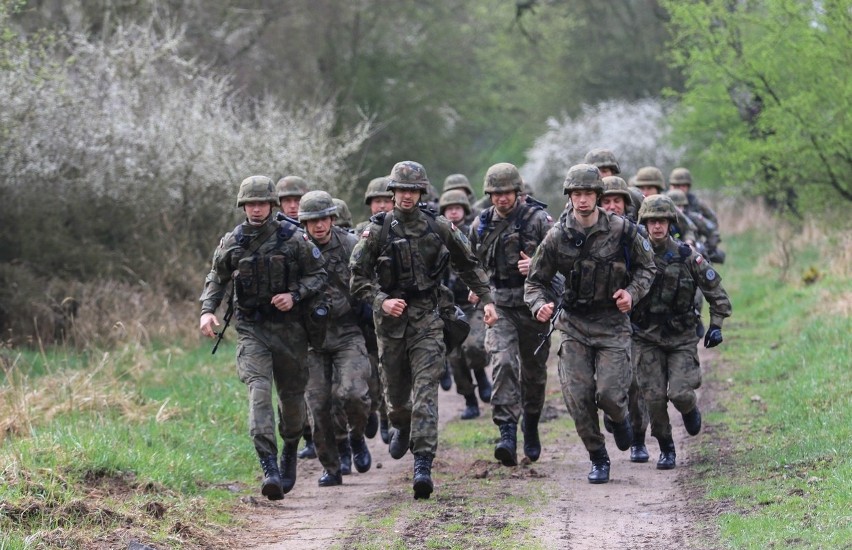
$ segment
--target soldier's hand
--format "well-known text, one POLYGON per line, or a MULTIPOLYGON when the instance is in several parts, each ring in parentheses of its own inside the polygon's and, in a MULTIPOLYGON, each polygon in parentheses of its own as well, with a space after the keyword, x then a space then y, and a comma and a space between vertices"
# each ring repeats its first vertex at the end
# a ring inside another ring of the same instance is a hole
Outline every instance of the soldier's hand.
POLYGON ((476 305, 480 301, 479 296, 474 293, 473 291, 469 291, 468 299, 469 303, 476 305))
POLYGON ((404 311, 408 304, 402 299, 390 298, 383 301, 381 306, 383 311, 387 314, 393 317, 400 317, 404 311))
POLYGON ((723 338, 722 331, 720 327, 716 325, 711 324, 705 336, 704 343, 705 348, 711 348, 716 346, 723 342, 723 338))
POLYGON ((536 313, 536 320, 543 323, 549 321, 555 309, 555 305, 552 301, 543 305, 536 313))
POLYGON ((210 338, 215 338, 216 334, 214 330, 214 324, 217 328, 220 324, 215 314, 213 313, 203 313, 200 318, 200 329, 202 334, 210 338))
POLYGON ((632 297, 629 292, 623 289, 619 289, 614 293, 613 298, 616 302, 617 309, 623 313, 627 313, 631 310, 632 306, 632 297))
POLYGON ((498 317, 496 307, 492 302, 484 306, 484 315, 483 319, 485 324, 490 327, 497 323, 498 317))
POLYGON ((282 312, 286 312, 291 310, 294 306, 294 302, 291 293, 283 293, 273 296, 271 301, 272 305, 282 312))
POLYGON ((522 275, 527 276, 530 268, 531 259, 524 251, 520 251, 521 258, 518 262, 518 269, 522 275))

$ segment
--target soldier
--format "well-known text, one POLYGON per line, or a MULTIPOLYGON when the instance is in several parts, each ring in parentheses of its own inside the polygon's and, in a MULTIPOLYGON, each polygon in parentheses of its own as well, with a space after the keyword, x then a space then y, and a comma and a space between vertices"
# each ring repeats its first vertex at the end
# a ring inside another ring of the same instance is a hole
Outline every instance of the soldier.
POLYGON ((428 498, 433 490, 431 468, 437 445, 438 397, 438 379, 443 368, 445 351, 443 339, 444 322, 439 315, 438 306, 444 268, 449 264, 485 305, 484 321, 488 326, 496 321, 496 313, 487 284, 487 277, 469 248, 467 238, 445 218, 419 208, 419 202, 428 185, 425 169, 418 162, 404 161, 393 166, 388 187, 394 194, 394 210, 373 216, 369 225, 364 229, 351 257, 351 291, 355 298, 372 304, 379 346, 380 368, 391 425, 389 451, 393 459, 401 459, 410 448, 414 455, 414 475, 413 486, 415 499, 428 498))
POLYGON ((669 177, 669 184, 671 189, 678 189, 686 193, 688 201, 688 206, 686 209, 688 213, 697 212, 714 224, 718 226, 718 219, 715 212, 695 195, 691 190, 692 180, 691 173, 687 168, 679 167, 672 170, 669 177))
POLYGON ((313 437, 319 459, 325 470, 319 480, 320 487, 342 484, 342 475, 350 472, 352 459, 359 473, 367 472, 371 466, 371 456, 367 446, 364 433, 370 409, 369 387, 370 365, 363 336, 358 324, 357 311, 349 291, 349 258, 357 240, 356 236, 332 225, 338 210, 331 197, 326 191, 308 191, 300 200, 299 218, 311 239, 321 250, 328 281, 325 297, 329 305, 327 329, 322 344, 311 348, 309 369, 310 375, 306 392, 306 398, 313 417, 313 437))
POLYGON ((721 238, 718 227, 714 222, 707 218, 698 210, 690 209, 688 197, 686 193, 678 188, 673 188, 666 192, 670 197, 675 205, 678 213, 687 217, 695 225, 696 243, 702 246, 697 250, 713 263, 724 263, 725 253, 718 248, 721 238))
POLYGON ((673 469, 676 464, 676 455, 667 408, 669 399, 682 416, 685 428, 690 435, 697 435, 701 428, 701 415, 697 406, 695 391, 701 384, 701 374, 697 351, 699 337, 696 333, 697 316, 693 307, 693 298, 699 287, 710 306, 710 326, 703 341, 706 348, 713 347, 723 342, 721 327, 723 319, 731 315, 732 307, 718 274, 703 257, 688 246, 677 242, 669 234, 668 225, 676 219, 676 209, 670 198, 661 194, 645 199, 639 214, 639 221, 646 226, 653 249, 657 272, 650 292, 638 302, 631 315, 635 330, 633 339, 639 354, 636 361, 640 383, 647 403, 651 419, 651 433, 658 441, 661 453, 656 469, 673 469))
MULTIPOLYGON (((370 421, 367 433, 368 437, 373 437, 376 431, 372 429, 377 412, 379 417, 379 431, 382 440, 385 444, 389 444, 389 425, 379 369, 378 352, 378 346, 372 312, 368 304, 362 304, 361 324, 371 364, 370 393, 372 406, 370 421)), ((370 208, 371 216, 375 215, 381 212, 390 212, 393 208, 393 193, 387 189, 389 179, 385 176, 371 179, 365 191, 365 204, 370 208)), ((355 229, 355 236, 360 235, 371 221, 367 220, 358 224, 355 229)))
MULTIPOLYGON (((635 187, 641 191, 644 197, 663 193, 666 187, 662 172, 658 168, 651 166, 647 166, 639 169, 636 175, 635 183, 635 187)), ((696 240, 695 225, 684 214, 678 213, 678 217, 675 223, 671 223, 670 230, 674 238, 695 247, 696 240)))
POLYGON ((563 186, 572 203, 570 213, 550 230, 532 258, 525 286, 525 302, 540 323, 548 322, 555 315, 554 326, 560 330, 559 371, 563 397, 593 464, 588 477, 589 483, 605 483, 609 480, 610 462, 599 427, 598 408, 603 409, 613 420, 616 445, 621 450, 627 450, 633 442, 627 396, 631 374, 630 341, 631 327, 627 314, 633 305, 647 293, 654 276, 654 266, 650 243, 638 233, 635 225, 625 218, 608 213, 595 205, 604 188, 599 171, 593 164, 579 164, 570 168, 563 186), (559 307, 546 295, 548 288, 557 271, 566 276, 565 287, 559 307))
POLYGON ((343 229, 350 230, 349 232, 352 232, 352 215, 347 203, 343 200, 335 197, 333 201, 337 208, 337 214, 334 218, 334 225, 343 229))
POLYGON ((507 467, 517 465, 517 426, 523 412, 524 454, 532 461, 537 461, 541 453, 538 426, 545 398, 546 364, 550 349, 546 346, 535 353, 539 340, 548 327, 532 317, 523 300, 524 283, 531 256, 553 223, 547 212, 536 203, 520 202, 522 180, 516 167, 508 163, 498 163, 489 168, 485 177, 484 191, 491 197, 492 206, 482 211, 470 229, 472 247, 490 276, 491 292, 496 304, 499 318, 496 324, 486 330, 485 343, 493 378, 492 420, 500 429, 500 442, 495 446, 494 457, 507 467))
MULTIPOLYGON (((646 406, 636 374, 635 365, 631 365, 631 381, 628 393, 628 407, 633 435, 633 439, 630 450, 630 458, 631 462, 643 463, 648 461, 650 457, 645 444, 645 435, 649 420, 646 406)), ((617 176, 602 177, 603 187, 603 192, 600 197, 598 205, 606 211, 629 219, 634 222, 637 220, 626 215, 626 211, 632 207, 632 197, 624 180, 617 176)), ((604 425, 611 434, 613 430, 611 418, 604 414, 604 425)), ((635 353, 631 353, 631 358, 635 359, 635 353)))
MULTIPOLYGON (((619 164, 613 152, 607 149, 593 149, 586 153, 583 163, 592 164, 598 167, 602 177, 605 182, 607 177, 618 176, 621 172, 619 164)), ((631 202, 626 205, 624 212, 618 215, 626 216, 635 222, 638 209, 641 205, 643 195, 634 188, 627 187, 627 192, 630 196, 631 202)), ((605 210, 606 208, 602 203, 601 205, 605 210)))
POLYGON ((251 176, 240 183, 237 204, 246 213, 246 221, 224 236, 213 255, 212 266, 206 278, 201 300, 200 330, 206 337, 215 337, 214 327, 220 324, 215 313, 223 298, 226 285, 232 280, 238 342, 236 361, 239 377, 249 388, 250 431, 264 474, 261 492, 271 500, 277 500, 292 489, 296 480, 297 445, 306 419, 304 393, 308 377, 306 365, 308 334, 305 325, 305 303, 325 290, 327 276, 322 266, 322 255, 300 228, 286 219, 280 222, 272 216, 272 210, 279 202, 272 180, 264 176, 251 176), (280 470, 277 464, 277 442, 272 397, 273 381, 279 402, 279 432, 284 441, 280 470))
MULTIPOLYGON (((467 177, 463 174, 451 174, 445 178, 443 185, 443 193, 452 190, 462 190, 466 194, 468 201, 469 211, 465 218, 465 222, 469 225, 478 214, 479 211, 470 206, 476 201, 475 193, 467 177)), ((440 208, 440 200, 439 202, 439 210, 440 208)))
MULTIPOLYGON (((487 357, 484 346, 485 330, 482 311, 468 301, 469 289, 452 270, 448 270, 445 283, 453 295, 454 303, 462 309, 470 326, 470 333, 459 348, 448 353, 448 361, 452 368, 458 394, 464 396, 466 406, 461 415, 461 419, 472 419, 480 416, 480 411, 475 391, 478 386, 479 398, 486 403, 490 402, 492 386, 485 368, 487 364, 487 357), (471 371, 476 379, 475 387, 471 371)), ((469 196, 460 188, 445 191, 441 196, 439 203, 440 213, 456 226, 464 234, 469 233, 469 227, 465 222, 465 218, 470 212, 469 196)))
POLYGON ((298 219, 299 199, 310 189, 307 183, 302 177, 290 175, 282 178, 276 184, 281 210, 284 214, 294 220, 298 219))

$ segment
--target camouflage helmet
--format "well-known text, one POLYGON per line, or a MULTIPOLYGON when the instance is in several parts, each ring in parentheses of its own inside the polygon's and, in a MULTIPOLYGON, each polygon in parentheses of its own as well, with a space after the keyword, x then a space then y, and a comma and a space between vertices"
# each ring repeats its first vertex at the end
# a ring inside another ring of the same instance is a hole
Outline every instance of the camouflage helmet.
POLYGON ((301 197, 310 189, 307 183, 302 177, 290 175, 282 178, 277 182, 276 187, 279 200, 284 197, 301 197))
POLYGON ((669 184, 684 185, 692 186, 692 179, 690 171, 687 168, 679 167, 673 169, 669 176, 669 184))
POLYGON ((428 192, 429 181, 424 167, 419 163, 412 161, 402 161, 395 164, 388 178, 389 182, 387 188, 389 190, 411 190, 424 192, 428 192))
POLYGON ((392 199, 393 197, 393 192, 388 189, 389 177, 383 176, 371 180, 368 185, 365 192, 365 204, 369 206, 373 198, 377 198, 380 197, 392 199))
POLYGON ((645 198, 641 207, 638 213, 638 219, 639 223, 644 223, 647 219, 657 218, 666 219, 674 223, 677 219, 677 211, 674 204, 669 196, 661 194, 657 194, 645 198))
POLYGON ((666 187, 665 181, 662 173, 660 169, 652 166, 646 166, 639 169, 636 175, 635 184, 636 187, 654 186, 658 189, 658 193, 661 193, 666 187))
POLYGON ((600 168, 610 168, 614 174, 619 174, 620 170, 619 165, 613 152, 607 149, 592 149, 585 155, 583 163, 592 164, 600 168))
POLYGON ((665 193, 670 197, 672 201, 676 206, 683 207, 688 206, 688 198, 686 194, 682 190, 678 189, 670 189, 665 193))
POLYGON ((563 183, 563 194, 567 195, 576 190, 591 190, 600 195, 603 191, 603 183, 599 169, 593 164, 580 163, 569 168, 566 178, 563 183))
POLYGON ((498 163, 493 165, 487 170, 484 181, 484 193, 488 194, 495 193, 512 192, 510 191, 521 192, 523 183, 522 179, 516 166, 510 163, 498 163))
POLYGON ((298 217, 300 222, 332 216, 337 216, 338 208, 330 194, 325 191, 317 190, 306 192, 299 201, 298 217))
POLYGON ((603 192, 601 196, 622 195, 626 207, 633 204, 632 196, 625 181, 621 177, 615 176, 608 176, 603 178, 602 177, 603 187, 603 192))
POLYGON ((337 207, 337 216, 334 222, 335 225, 344 228, 352 228, 352 215, 347 203, 341 199, 337 198, 333 198, 333 202, 337 207))
POLYGON ((465 212, 465 215, 469 215, 471 212, 470 202, 466 192, 461 188, 447 190, 442 194, 439 200, 439 211, 442 215, 447 206, 456 205, 462 206, 465 212))
POLYGON ((445 178, 443 185, 443 191, 445 192, 450 190, 461 189, 465 191, 469 197, 474 195, 474 191, 467 177, 462 174, 451 174, 445 178))
POLYGON ((268 202, 274 206, 279 206, 279 201, 272 180, 265 176, 250 176, 242 181, 239 188, 237 200, 237 207, 241 207, 247 203, 252 202, 268 202))

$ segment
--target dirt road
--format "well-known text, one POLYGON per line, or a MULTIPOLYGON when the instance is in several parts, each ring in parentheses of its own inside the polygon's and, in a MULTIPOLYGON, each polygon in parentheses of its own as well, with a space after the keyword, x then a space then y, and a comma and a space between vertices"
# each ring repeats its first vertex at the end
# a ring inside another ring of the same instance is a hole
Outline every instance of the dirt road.
MULTIPOLYGON (((643 464, 630 463, 627 452, 618 452, 610 435, 607 442, 612 462, 610 483, 592 486, 586 479, 590 464, 588 456, 575 432, 553 433, 552 422, 542 423, 544 444, 541 460, 535 464, 518 467, 519 472, 511 476, 514 483, 536 483, 540 492, 547 496, 535 510, 524 509, 516 512, 529 518, 532 527, 524 538, 532 547, 565 549, 652 548, 697 548, 708 545, 695 537, 695 531, 702 519, 695 505, 690 505, 686 488, 682 481, 692 473, 688 441, 679 414, 670 407, 679 464, 674 471, 657 471, 654 465, 659 452, 655 441, 649 437, 650 462, 643 464)), ((364 540, 366 528, 358 525, 357 519, 368 510, 373 520, 386 514, 401 499, 410 499, 411 455, 397 461, 391 459, 380 439, 369 440, 374 462, 371 472, 346 476, 342 487, 320 489, 315 483, 322 470, 317 460, 300 461, 297 486, 283 501, 273 503, 257 499, 250 513, 248 528, 240 534, 238 545, 244 548, 302 550, 349 546, 345 538, 353 532, 361 532, 355 540, 364 540)), ((496 464, 471 464, 469 454, 448 452, 440 454, 435 470, 466 474, 477 469, 503 474, 507 469, 496 464)), ((462 399, 453 392, 440 391, 441 425, 456 418, 463 405, 462 399)), ((558 393, 557 373, 553 372, 549 380, 548 416, 560 417, 568 415, 558 393)), ((403 547, 425 547, 429 528, 422 526, 411 538, 402 540, 403 547)), ((703 369, 713 368, 714 356, 702 354, 703 369)), ((441 474, 436 475, 436 494, 452 489, 440 486, 441 474)), ((501 493, 504 497, 522 485, 515 485, 501 493)), ((483 491, 494 490, 495 483, 481 486, 483 491)), ((491 414, 486 406, 484 415, 491 414)))

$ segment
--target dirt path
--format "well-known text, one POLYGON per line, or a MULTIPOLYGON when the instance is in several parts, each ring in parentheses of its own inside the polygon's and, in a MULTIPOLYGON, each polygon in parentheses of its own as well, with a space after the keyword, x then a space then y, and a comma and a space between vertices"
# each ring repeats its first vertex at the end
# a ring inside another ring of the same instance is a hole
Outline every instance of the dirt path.
MULTIPOLYGON (((529 541, 539 547, 578 550, 620 548, 697 548, 692 528, 706 518, 698 518, 696 507, 689 504, 683 479, 691 474, 689 442, 678 413, 670 407, 677 451, 677 468, 673 471, 658 471, 655 467, 658 451, 656 441, 649 437, 650 462, 643 464, 630 463, 628 452, 619 452, 609 434, 607 444, 612 462, 610 483, 592 486, 586 479, 590 464, 588 456, 575 432, 556 434, 544 443, 541 461, 519 473, 521 477, 533 477, 550 499, 531 516, 534 527, 529 534, 529 541), (532 467, 535 475, 529 476, 532 467)), ((327 548, 339 542, 353 529, 357 531, 356 519, 369 509, 378 518, 404 494, 409 498, 411 461, 410 454, 398 461, 391 459, 380 439, 369 440, 374 463, 371 472, 347 476, 342 487, 321 489, 315 483, 322 470, 317 460, 300 461, 297 487, 279 503, 257 500, 246 531, 241 534, 239 544, 242 548, 299 550, 327 548)), ((457 417, 463 405, 462 399, 453 392, 440 391, 441 425, 457 417)), ((474 467, 463 453, 442 453, 435 465, 447 471, 469 471, 474 467)), ((548 414, 558 417, 568 415, 558 393, 556 369, 550 368, 548 414)), ((702 353, 702 367, 713 369, 714 356, 702 353)), ((543 422, 542 434, 554 429, 550 422, 543 422)), ((529 517, 531 512, 518 510, 529 517)), ((435 492, 442 489, 438 481, 435 492)))

